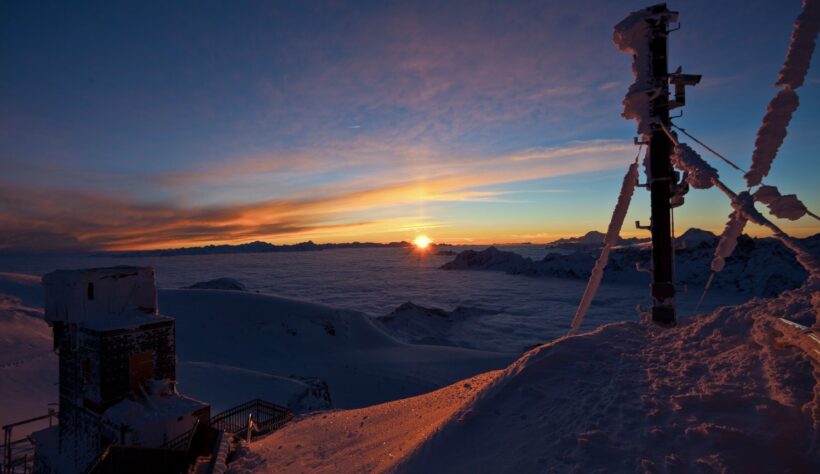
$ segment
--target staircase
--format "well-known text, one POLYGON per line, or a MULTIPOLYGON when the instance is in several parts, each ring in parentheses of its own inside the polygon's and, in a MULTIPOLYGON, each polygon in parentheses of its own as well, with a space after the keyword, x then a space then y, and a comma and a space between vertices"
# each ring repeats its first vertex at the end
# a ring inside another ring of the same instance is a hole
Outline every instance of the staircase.
POLYGON ((170 440, 159 448, 145 448, 133 446, 110 446, 90 469, 89 474, 102 474, 115 473, 120 474, 152 472, 174 474, 178 473, 217 474, 224 472, 233 438, 252 439, 266 435, 282 427, 294 417, 291 411, 283 407, 260 399, 256 399, 214 415, 207 423, 197 421, 192 429, 170 440))

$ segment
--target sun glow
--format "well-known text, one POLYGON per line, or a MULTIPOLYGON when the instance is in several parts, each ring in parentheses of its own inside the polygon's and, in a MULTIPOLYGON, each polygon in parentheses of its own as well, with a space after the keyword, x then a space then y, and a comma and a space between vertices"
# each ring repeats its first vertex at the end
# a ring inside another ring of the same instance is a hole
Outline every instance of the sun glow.
POLYGON ((420 235, 413 240, 413 244, 417 247, 417 249, 423 250, 429 247, 429 245, 433 242, 430 238, 425 235, 420 235))

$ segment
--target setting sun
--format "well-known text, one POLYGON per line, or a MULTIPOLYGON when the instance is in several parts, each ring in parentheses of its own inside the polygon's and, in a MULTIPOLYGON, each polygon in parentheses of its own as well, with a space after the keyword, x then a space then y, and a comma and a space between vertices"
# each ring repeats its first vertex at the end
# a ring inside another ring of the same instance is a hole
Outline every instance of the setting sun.
POLYGON ((413 240, 413 244, 419 249, 425 249, 433 242, 430 238, 425 235, 420 235, 413 240))

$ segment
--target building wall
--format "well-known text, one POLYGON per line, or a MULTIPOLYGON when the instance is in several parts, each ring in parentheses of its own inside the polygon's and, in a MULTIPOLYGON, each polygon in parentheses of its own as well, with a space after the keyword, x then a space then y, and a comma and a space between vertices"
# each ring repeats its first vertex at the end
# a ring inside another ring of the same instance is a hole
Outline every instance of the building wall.
POLYGON ((127 268, 118 268, 78 271, 57 271, 44 276, 43 281, 45 288, 45 318, 50 321, 62 321, 72 323, 81 323, 91 318, 108 317, 114 318, 129 309, 133 309, 155 314, 157 310, 157 300, 154 270, 150 268, 127 268))
POLYGON ((76 469, 81 470, 100 452, 106 441, 117 438, 116 430, 102 424, 100 416, 104 410, 123 400, 131 393, 129 360, 132 355, 150 352, 153 378, 175 380, 175 325, 173 320, 165 320, 137 328, 98 332, 71 324, 59 338, 60 448, 64 459, 72 461, 76 469))
POLYGON ((137 330, 106 332, 100 338, 99 354, 100 366, 100 379, 99 402, 106 408, 123 399, 132 390, 131 377, 135 374, 131 364, 132 356, 149 352, 151 359, 153 380, 176 380, 175 365, 175 322, 171 320, 151 324, 141 327, 137 330))
POLYGON ((59 456, 65 469, 70 468, 81 472, 94 458, 101 448, 99 416, 83 406, 84 392, 85 388, 88 384, 83 382, 83 377, 81 365, 81 356, 82 352, 79 348, 79 331, 77 327, 71 327, 63 333, 59 345, 60 350, 59 367, 59 408, 60 412, 59 431, 59 456))

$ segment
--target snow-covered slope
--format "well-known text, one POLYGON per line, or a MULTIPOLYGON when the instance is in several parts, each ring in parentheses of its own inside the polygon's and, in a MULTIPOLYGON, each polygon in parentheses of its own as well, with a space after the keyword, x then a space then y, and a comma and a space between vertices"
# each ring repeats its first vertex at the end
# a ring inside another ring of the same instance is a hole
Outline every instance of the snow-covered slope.
MULTIPOLYGON (((747 236, 742 236, 734 253, 728 260, 725 269, 714 277, 713 288, 731 290, 759 296, 773 296, 785 290, 798 287, 805 281, 807 273, 796 261, 793 253, 775 239, 769 238, 754 239, 747 236)), ((582 245, 574 253, 566 254, 549 253, 541 260, 534 261, 516 254, 490 247, 482 251, 465 250, 440 268, 447 270, 490 270, 530 276, 546 276, 582 279, 588 278, 596 257, 596 251, 582 245)), ((676 279, 678 283, 701 288, 707 280, 717 238, 709 232, 695 229, 691 229, 676 240, 676 279)), ((613 251, 604 274, 604 281, 649 283, 649 274, 637 271, 635 266, 638 262, 648 269, 651 259, 651 249, 645 246, 625 246, 613 251)), ((803 244, 812 254, 820 256, 820 234, 803 240, 803 244)))
POLYGON ((224 277, 214 279, 205 281, 201 281, 187 287, 187 289, 211 289, 226 290, 247 291, 246 286, 234 278, 224 277))
POLYGON ((289 408, 296 413, 303 413, 333 407, 333 400, 325 381, 317 378, 277 375, 271 371, 254 370, 238 366, 208 362, 180 360, 177 365, 177 377, 180 382, 180 387, 186 394, 193 395, 211 404, 213 414, 256 398, 272 401, 289 408))
POLYGON ((417 344, 453 345, 461 347, 481 348, 483 340, 476 335, 475 318, 491 317, 498 312, 474 307, 459 306, 451 311, 435 308, 424 307, 410 302, 406 302, 387 315, 375 318, 393 337, 408 343, 417 344))
MULTIPOLYGON (((334 411, 319 413, 300 419, 283 430, 249 447, 241 447, 236 460, 228 466, 231 473, 252 472, 371 473, 389 471, 412 455, 415 449, 449 421, 457 411, 471 400, 479 390, 496 377, 496 372, 488 372, 433 392, 362 409, 334 411)), ((443 472, 440 468, 425 472, 443 472)))
POLYGON ((820 312, 820 287, 816 284, 785 292, 776 299, 757 299, 686 320, 676 329, 663 329, 630 322, 609 324, 588 333, 562 338, 534 349, 504 370, 477 376, 429 394, 353 411, 336 411, 306 416, 255 444, 230 467, 232 472, 697 472, 812 472, 820 471, 820 372, 803 350, 788 344, 775 317, 788 317, 811 323, 820 312))
MULTIPOLYGON (((51 330, 42 318, 42 311, 25 305, 18 297, 0 294, 0 426, 23 419, 46 414, 50 403, 57 403, 57 359, 52 349, 51 330)), ((14 430, 15 439, 43 426, 33 425, 14 430)))
MULTIPOLYGON (((435 389, 465 377, 503 366, 513 359, 512 355, 456 348, 404 344, 386 334, 362 313, 338 310, 326 306, 275 296, 239 291, 179 289, 159 291, 159 308, 162 313, 176 318, 179 389, 183 393, 212 403, 215 412, 254 398, 261 398, 292 407, 299 412, 328 407, 357 407, 415 395, 435 389)), ((18 400, 31 408, 15 412, 1 411, 15 420, 45 413, 48 402, 56 401, 56 358, 51 350, 51 330, 39 317, 40 310, 25 307, 15 298, 8 298, 3 305, 0 319, 3 341, 0 363, 22 368, 18 371, 2 366, 0 373, 0 391, 1 400, 18 400)), ((6 274, 0 277, 0 292, 24 294, 33 304, 42 304, 42 289, 37 278, 6 274)))
POLYGON ((675 248, 680 249, 693 249, 701 247, 714 248, 717 242, 718 238, 713 232, 695 228, 690 228, 675 239, 675 248))
MULTIPOLYGON (((604 240, 606 234, 594 230, 588 232, 582 236, 558 239, 547 244, 547 248, 554 248, 575 250, 582 249, 599 249, 602 247, 604 240)), ((638 239, 640 238, 618 238, 616 245, 633 245, 641 243, 648 242, 648 238, 638 239)))
MULTIPOLYGON (((293 378, 316 377, 327 382, 334 407, 356 407, 414 395, 438 388, 461 378, 502 366, 511 359, 508 355, 446 347, 410 345, 397 341, 375 326, 369 317, 357 312, 340 310, 321 305, 263 294, 214 290, 159 290, 159 305, 162 313, 177 318, 177 354, 182 361, 229 366, 293 378)), ((209 397, 187 385, 182 372, 180 390, 205 400, 209 397)))

